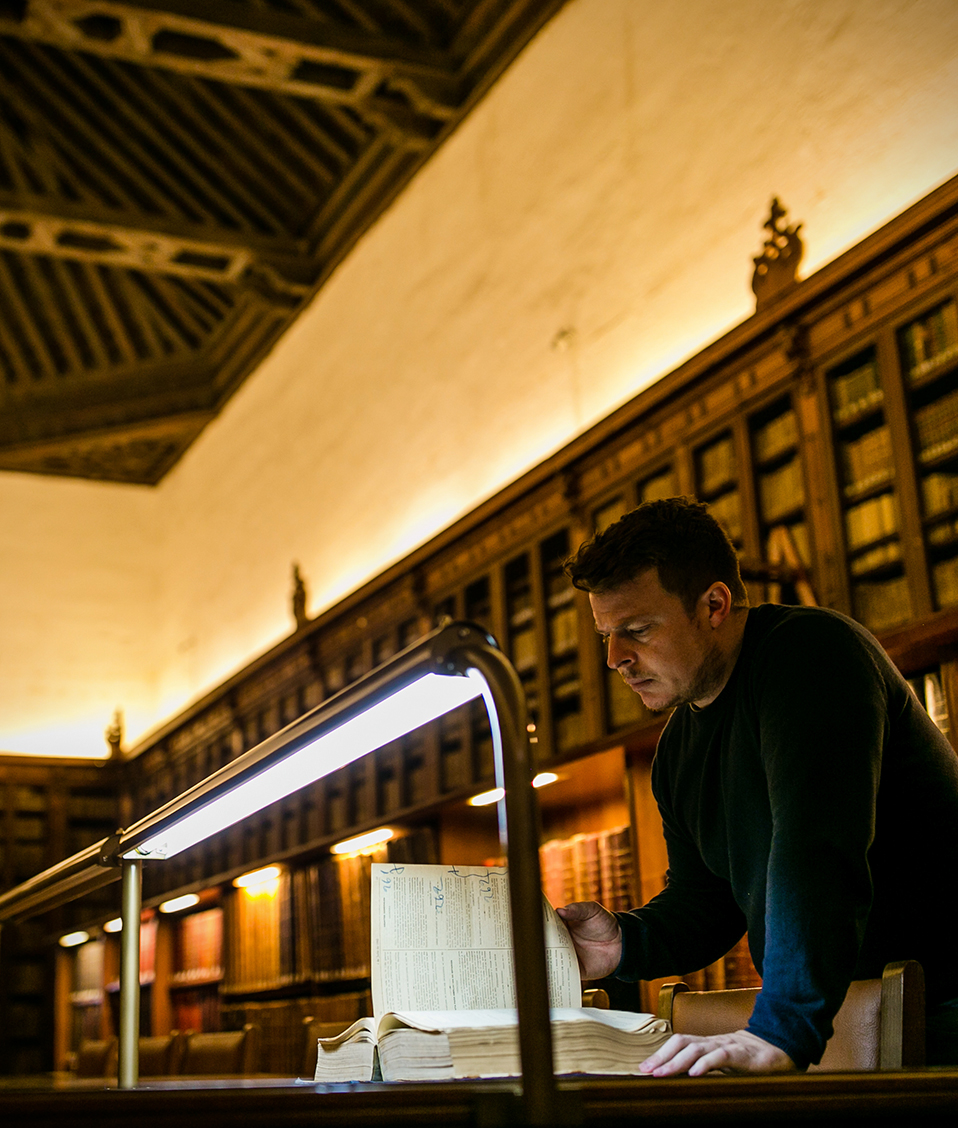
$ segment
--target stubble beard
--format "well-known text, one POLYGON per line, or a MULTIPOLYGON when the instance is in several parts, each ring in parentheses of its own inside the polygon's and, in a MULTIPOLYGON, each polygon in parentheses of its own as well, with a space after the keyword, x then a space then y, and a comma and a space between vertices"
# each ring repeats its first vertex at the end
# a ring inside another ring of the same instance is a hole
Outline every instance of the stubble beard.
POLYGON ((713 643, 704 654, 701 662, 686 685, 678 687, 673 697, 665 702, 649 706, 639 691, 634 690, 649 710, 654 713, 665 712, 683 704, 694 705, 695 702, 712 698, 722 689, 727 678, 726 659, 718 643, 713 643))

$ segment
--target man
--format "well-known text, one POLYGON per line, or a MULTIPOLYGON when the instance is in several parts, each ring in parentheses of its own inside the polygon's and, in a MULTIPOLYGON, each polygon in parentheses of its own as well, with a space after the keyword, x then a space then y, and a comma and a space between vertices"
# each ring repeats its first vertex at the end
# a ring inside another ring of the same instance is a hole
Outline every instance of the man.
POLYGON ((642 908, 614 915, 592 901, 559 909, 572 934, 585 978, 649 979, 698 970, 724 955, 745 932, 763 984, 747 1029, 717 1037, 675 1036, 642 1067, 657 1076, 722 1070, 760 1072, 801 1069, 819 1060, 851 979, 877 977, 890 960, 918 959, 924 967, 929 1008, 929 1061, 958 1061, 958 964, 949 927, 958 880, 958 758, 873 637, 852 620, 827 609, 765 605, 750 609, 733 547, 705 507, 682 497, 645 503, 578 550, 566 567, 575 586, 588 592, 597 630, 608 643, 608 662, 652 710, 675 709, 659 741, 651 778, 669 849, 667 888, 642 908))

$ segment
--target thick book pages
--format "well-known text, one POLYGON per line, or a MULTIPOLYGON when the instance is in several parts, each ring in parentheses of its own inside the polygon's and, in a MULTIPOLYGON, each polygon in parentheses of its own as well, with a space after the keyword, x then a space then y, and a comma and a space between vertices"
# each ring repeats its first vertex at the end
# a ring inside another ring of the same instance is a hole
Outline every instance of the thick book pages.
MULTIPOLYGON (((362 1019, 336 1038, 321 1039, 315 1079, 319 1081, 373 1080, 379 1076, 385 1081, 417 1081, 507 1077, 521 1075, 517 1014, 513 1008, 454 1011, 387 1012, 379 1021, 362 1019)), ((668 1023, 651 1015, 590 1008, 553 1008, 551 1014, 555 1068, 558 1074, 636 1075, 642 1062, 663 1044, 670 1034, 668 1023)))
MULTIPOLYGON (((372 991, 374 1018, 361 1019, 336 1037, 319 1039, 316 1081, 370 1080, 380 1075, 385 1081, 518 1076, 520 1067, 507 870, 500 867, 372 864, 372 991)), ((668 1024, 650 1015, 581 1008, 581 982, 574 947, 564 924, 543 896, 547 965, 557 1073, 629 1074, 669 1036, 668 1024)))
MULTIPOLYGON (((499 867, 373 864, 372 873, 372 990, 374 1015, 378 1018, 388 1011, 485 1009, 515 1007, 511 920, 507 869, 499 867)), ((581 1006, 581 981, 574 947, 565 924, 542 897, 551 1006, 574 1007, 581 1006)))
POLYGON ((318 1039, 318 1054, 314 1080, 324 1082, 370 1081, 380 1077, 376 1041, 376 1022, 371 1018, 364 1018, 356 1021, 339 1035, 318 1039))

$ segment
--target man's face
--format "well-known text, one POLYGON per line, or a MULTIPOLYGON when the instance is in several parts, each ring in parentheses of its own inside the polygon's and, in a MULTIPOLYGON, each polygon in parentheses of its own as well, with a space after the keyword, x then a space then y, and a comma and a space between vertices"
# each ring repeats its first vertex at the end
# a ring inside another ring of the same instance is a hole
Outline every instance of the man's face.
POLYGON ((711 626, 708 593, 702 594, 691 617, 679 597, 662 589, 655 568, 640 573, 635 579, 606 593, 589 595, 597 631, 603 636, 608 648, 607 662, 641 698, 648 709, 663 710, 688 701, 703 707, 713 701, 725 684, 727 665, 711 626))

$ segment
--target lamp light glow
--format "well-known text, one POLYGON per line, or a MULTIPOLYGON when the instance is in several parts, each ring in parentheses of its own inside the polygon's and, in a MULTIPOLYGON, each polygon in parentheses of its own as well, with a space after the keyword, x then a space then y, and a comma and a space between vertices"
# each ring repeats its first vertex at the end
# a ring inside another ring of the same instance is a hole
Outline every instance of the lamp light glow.
POLYGON ((160 912, 165 914, 174 913, 191 907, 199 903, 199 895, 195 894, 187 894, 162 902, 158 907, 160 912))
POLYGON ((281 872, 279 866, 267 866, 244 874, 234 879, 232 884, 237 888, 248 888, 266 884, 279 878, 281 872))
POLYGON ((471 671, 466 677, 428 673, 389 694, 360 714, 327 731, 276 762, 213 798, 122 855, 127 858, 168 858, 319 779, 351 763, 375 749, 482 695, 482 678, 471 671))
MULTIPOLYGON (((502 788, 495 788, 472 797, 468 801, 469 805, 476 806, 484 806, 499 802, 503 798, 505 793, 502 788)), ((559 777, 553 772, 543 772, 537 774, 532 781, 533 788, 538 788, 548 785, 557 781, 559 777)))
POLYGON ((80 930, 61 936, 58 941, 59 945, 65 948, 74 947, 87 942, 90 938, 89 934, 85 931, 80 930))
POLYGON ((394 837, 394 830, 384 827, 344 840, 330 847, 330 852, 335 855, 341 855, 358 853, 390 840, 394 837))
POLYGON ((500 788, 497 788, 478 794, 468 800, 469 805, 474 806, 484 806, 496 803, 504 797, 504 789, 500 788))
POLYGON ((122 918, 118 917, 104 923, 103 928, 104 932, 112 934, 122 931, 122 918))

